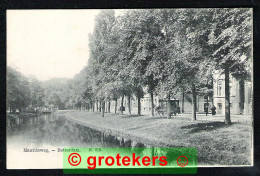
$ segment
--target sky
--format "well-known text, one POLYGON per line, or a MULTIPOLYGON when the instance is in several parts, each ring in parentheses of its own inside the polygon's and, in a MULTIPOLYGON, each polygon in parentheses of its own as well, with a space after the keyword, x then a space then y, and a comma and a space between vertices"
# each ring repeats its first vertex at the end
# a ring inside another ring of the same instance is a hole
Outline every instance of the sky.
POLYGON ((95 17, 99 12, 99 10, 7 10, 7 65, 12 67, 26 76, 32 76, 42 81, 54 78, 72 78, 86 66, 89 57, 88 40, 88 35, 93 32, 95 17))

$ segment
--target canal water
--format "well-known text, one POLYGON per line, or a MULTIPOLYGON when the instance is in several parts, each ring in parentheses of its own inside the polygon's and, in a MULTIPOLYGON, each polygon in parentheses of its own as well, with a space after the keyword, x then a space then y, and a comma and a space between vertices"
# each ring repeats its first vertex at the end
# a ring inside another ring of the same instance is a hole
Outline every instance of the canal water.
POLYGON ((28 168, 28 169, 43 168, 62 168, 62 154, 59 150, 66 147, 131 147, 135 143, 135 146, 145 146, 142 144, 136 143, 131 140, 123 142, 114 136, 108 135, 101 132, 83 126, 70 121, 63 117, 52 114, 43 114, 33 117, 25 117, 15 118, 7 117, 7 167, 11 169, 28 168), (49 152, 25 152, 26 149, 45 149, 49 152), (20 160, 16 159, 20 157, 20 160), (31 158, 28 160, 25 158, 31 158))
MULTIPOLYGON (((116 147, 116 146, 120 147, 124 146, 130 148, 132 141, 128 141, 124 143, 119 139, 113 136, 109 135, 105 135, 100 132, 73 122, 68 120, 63 117, 50 114, 43 114, 33 117, 7 118, 7 137, 10 142, 14 142, 20 138, 23 140, 19 142, 24 143, 29 146, 38 147, 45 145, 49 145, 55 147, 62 147, 60 146, 69 147, 116 147)), ((143 144, 138 144, 139 147, 143 144)))

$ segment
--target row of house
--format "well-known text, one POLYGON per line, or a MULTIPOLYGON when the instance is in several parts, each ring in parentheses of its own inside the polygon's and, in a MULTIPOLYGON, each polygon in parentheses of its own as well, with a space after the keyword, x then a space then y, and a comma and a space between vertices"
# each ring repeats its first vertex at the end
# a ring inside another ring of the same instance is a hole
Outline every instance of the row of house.
MULTIPOLYGON (((252 86, 252 82, 246 81, 240 81, 231 76, 230 77, 230 114, 237 114, 252 115, 252 107, 253 101, 252 99, 253 95, 252 86)), ((216 73, 213 78, 213 97, 201 96, 197 95, 197 113, 205 113, 205 108, 208 104, 209 113, 213 104, 216 108, 216 113, 225 115, 225 84, 224 75, 216 73)), ((192 96, 188 94, 184 94, 180 93, 175 95, 171 100, 176 100, 179 102, 180 112, 183 113, 192 113, 192 96)), ((148 93, 141 100, 141 114, 151 114, 151 99, 148 93)), ((138 104, 137 100, 134 96, 131 100, 131 111, 136 114, 138 109, 138 104)), ((154 107, 159 106, 159 100, 164 97, 156 96, 154 98, 154 107)), ((124 100, 124 104, 126 112, 128 107, 126 98, 124 100)), ((121 99, 118 99, 118 108, 121 103, 121 99)), ((111 102, 111 108, 114 108, 114 102, 111 102)))

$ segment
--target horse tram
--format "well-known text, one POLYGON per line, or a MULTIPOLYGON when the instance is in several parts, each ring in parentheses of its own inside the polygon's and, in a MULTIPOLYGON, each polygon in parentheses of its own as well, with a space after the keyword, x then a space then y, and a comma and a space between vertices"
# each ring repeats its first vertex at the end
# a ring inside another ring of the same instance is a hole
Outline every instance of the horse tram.
POLYGON ((176 116, 176 114, 180 114, 180 111, 179 100, 170 100, 160 99, 159 102, 159 104, 155 109, 158 115, 162 116, 167 115, 167 108, 169 102, 170 104, 170 112, 171 116, 174 115, 176 116))

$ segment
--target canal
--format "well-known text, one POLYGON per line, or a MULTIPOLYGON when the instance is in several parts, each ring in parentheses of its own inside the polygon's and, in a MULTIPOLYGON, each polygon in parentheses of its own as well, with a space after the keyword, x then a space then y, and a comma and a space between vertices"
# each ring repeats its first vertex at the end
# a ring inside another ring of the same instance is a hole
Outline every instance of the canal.
POLYGON ((60 150, 66 147, 131 147, 134 143, 134 146, 145 146, 130 140, 124 142, 116 137, 81 125, 68 120, 66 118, 52 114, 42 114, 34 116, 12 117, 7 116, 7 125, 6 123, 7 131, 7 169, 32 169, 63 168, 63 154, 60 150), (28 149, 43 149, 48 152, 24 152, 28 149))
POLYGON ((134 146, 144 146, 144 145, 130 140, 126 141, 122 141, 122 139, 101 132, 81 125, 68 120, 64 117, 51 114, 41 114, 34 117, 25 117, 7 118, 7 137, 8 145, 13 145, 15 146, 22 143, 23 146, 38 148, 45 146, 56 147, 131 147, 134 143, 134 146))

